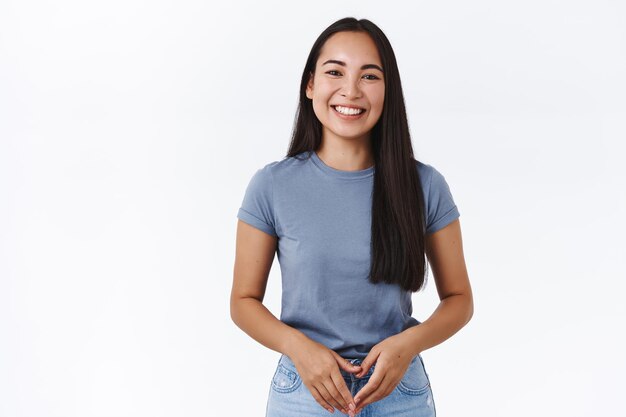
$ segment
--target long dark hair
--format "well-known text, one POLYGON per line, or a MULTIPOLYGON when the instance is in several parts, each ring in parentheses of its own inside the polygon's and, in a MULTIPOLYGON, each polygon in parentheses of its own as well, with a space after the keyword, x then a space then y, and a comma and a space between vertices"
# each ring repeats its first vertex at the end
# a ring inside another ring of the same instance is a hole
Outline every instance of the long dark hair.
POLYGON ((400 285, 404 290, 415 292, 421 289, 425 283, 426 263, 424 246, 425 224, 424 198, 412 146, 398 67, 392 47, 382 30, 369 20, 347 17, 337 21, 324 30, 314 43, 306 62, 301 81, 299 100, 291 141, 286 157, 293 157, 305 151, 318 151, 322 141, 322 125, 315 115, 311 101, 306 96, 306 87, 310 77, 314 76, 317 61, 322 47, 331 35, 343 31, 362 32, 368 34, 375 43, 383 65, 385 90, 383 110, 379 120, 372 129, 370 136, 375 166, 372 205, 371 240, 371 264, 369 280, 373 283, 383 282, 400 285))

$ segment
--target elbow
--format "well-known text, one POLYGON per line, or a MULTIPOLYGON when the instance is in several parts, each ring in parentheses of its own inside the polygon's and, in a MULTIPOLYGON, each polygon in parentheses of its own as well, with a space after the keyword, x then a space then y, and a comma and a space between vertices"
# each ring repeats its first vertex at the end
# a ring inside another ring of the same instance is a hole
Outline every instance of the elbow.
POLYGON ((237 324, 235 307, 233 303, 231 301, 230 308, 230 317, 232 322, 236 324, 237 324))
POLYGON ((233 294, 231 294, 230 305, 230 317, 231 319, 234 324, 238 325, 239 311, 239 306, 241 299, 240 297, 237 297, 233 294))
POLYGON ((474 307, 473 298, 471 290, 466 292, 460 292, 453 294, 451 294, 441 299, 442 301, 450 297, 454 298, 455 305, 454 309, 458 320, 463 327, 472 319, 474 311, 474 307))
POLYGON ((248 314, 249 308, 251 308, 251 302, 254 301, 262 302, 255 297, 250 296, 241 294, 232 293, 230 301, 230 316, 232 321, 238 326, 241 320, 244 315, 248 314))
POLYGON ((474 308, 473 297, 471 293, 471 291, 468 298, 469 299, 468 304, 466 316, 466 325, 472 319, 474 312, 474 308))

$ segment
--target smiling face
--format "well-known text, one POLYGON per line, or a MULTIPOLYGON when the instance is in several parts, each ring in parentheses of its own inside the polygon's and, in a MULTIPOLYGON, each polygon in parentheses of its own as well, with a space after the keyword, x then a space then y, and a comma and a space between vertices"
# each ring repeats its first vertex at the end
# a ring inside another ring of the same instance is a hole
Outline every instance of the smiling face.
POLYGON ((321 50, 316 64, 315 75, 311 77, 306 89, 306 96, 312 100, 313 109, 323 128, 323 138, 333 137, 337 139, 364 140, 368 138, 371 130, 379 119, 383 110, 385 88, 383 68, 375 43, 368 34, 359 32, 338 32, 328 38, 321 50))

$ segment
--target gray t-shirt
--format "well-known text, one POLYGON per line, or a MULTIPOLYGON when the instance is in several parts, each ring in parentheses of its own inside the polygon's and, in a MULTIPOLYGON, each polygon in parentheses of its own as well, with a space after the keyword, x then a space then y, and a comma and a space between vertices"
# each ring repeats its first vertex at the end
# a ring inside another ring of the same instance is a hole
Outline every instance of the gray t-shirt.
MULTIPOLYGON (((398 284, 373 284, 368 281, 370 264, 371 214, 374 166, 358 171, 337 170, 325 164, 316 153, 307 151, 298 155, 269 163, 255 173, 247 186, 242 204, 237 214, 238 218, 270 235, 278 237, 277 254, 282 274, 282 300, 280 320, 346 358, 364 358, 375 344, 421 322, 411 316, 412 308, 411 292, 402 290, 398 284)), ((442 228, 460 216, 444 176, 431 166, 417 161, 426 207, 426 234, 432 233, 442 228)))

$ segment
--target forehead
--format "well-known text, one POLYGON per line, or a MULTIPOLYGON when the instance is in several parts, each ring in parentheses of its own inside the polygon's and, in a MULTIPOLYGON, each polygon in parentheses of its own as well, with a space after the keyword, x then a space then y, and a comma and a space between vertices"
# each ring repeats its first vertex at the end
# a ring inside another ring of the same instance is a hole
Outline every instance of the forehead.
POLYGON ((336 33, 329 37, 322 47, 318 61, 319 66, 328 59, 335 59, 343 61, 348 65, 377 64, 382 67, 382 65, 376 45, 367 33, 357 32, 344 32, 336 33))

